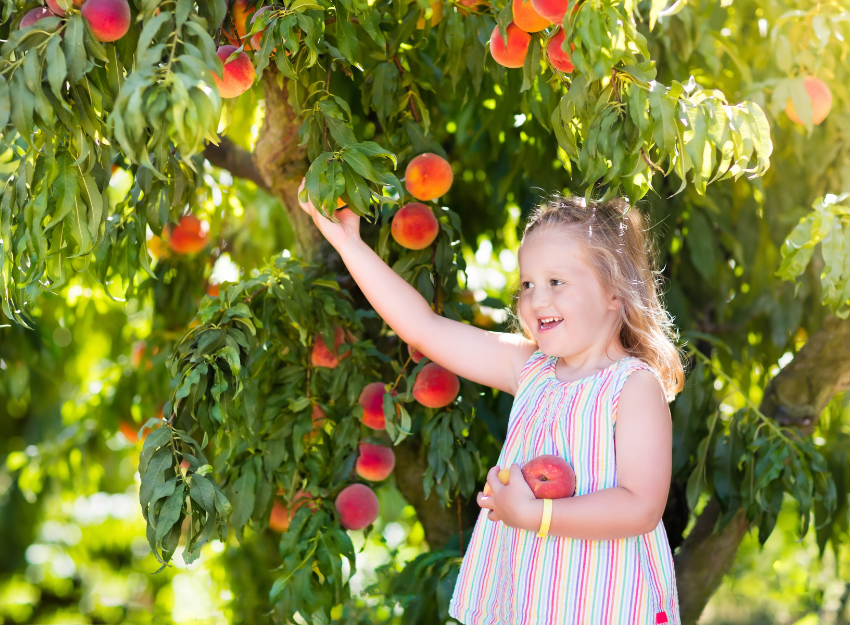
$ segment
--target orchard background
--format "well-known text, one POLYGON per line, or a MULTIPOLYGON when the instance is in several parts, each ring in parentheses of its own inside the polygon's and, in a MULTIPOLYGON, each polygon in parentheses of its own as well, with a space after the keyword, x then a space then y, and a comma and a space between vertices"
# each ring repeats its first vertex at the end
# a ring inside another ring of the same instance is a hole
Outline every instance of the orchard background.
POLYGON ((370 308, 338 257, 298 205, 309 200, 328 214, 340 203, 363 215, 362 237, 442 315, 496 331, 510 331, 518 236, 530 209, 549 191, 607 197, 620 193, 651 217, 667 304, 689 355, 687 388, 674 402, 674 473, 664 521, 674 555, 685 623, 845 623, 849 622, 850 373, 850 73, 847 66, 850 12, 838 2, 602 0, 512 2, 479 0, 297 0, 280 2, 165 0, 3 0, 0 30, 0 531, 0 620, 19 623, 209 622, 432 623, 445 621, 455 576, 478 511, 474 498, 503 441, 512 398, 438 370, 443 397, 426 398, 415 383, 430 372, 370 308), (444 169, 441 189, 416 190, 414 158, 423 155, 444 169), (403 206, 423 199, 429 235, 403 233, 403 206), (375 496, 371 515, 354 520, 340 495, 375 496))

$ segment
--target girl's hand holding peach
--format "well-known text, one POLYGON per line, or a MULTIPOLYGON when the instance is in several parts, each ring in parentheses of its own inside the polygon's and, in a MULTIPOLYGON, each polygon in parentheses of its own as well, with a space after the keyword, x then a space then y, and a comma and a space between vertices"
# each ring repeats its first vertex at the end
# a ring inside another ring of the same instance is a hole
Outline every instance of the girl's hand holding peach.
MULTIPOLYGON (((315 224, 331 245, 338 250, 349 242, 360 238, 359 229, 360 217, 348 208, 338 208, 333 215, 340 221, 336 223, 324 217, 316 208, 308 198, 306 202, 302 202, 300 195, 306 184, 306 178, 303 178, 298 190, 299 194, 298 202, 301 208, 312 217, 315 224)), ((338 206, 344 206, 343 202, 338 202, 338 206)))
POLYGON ((515 462, 510 468, 510 479, 508 485, 503 485, 498 475, 499 467, 490 468, 487 478, 487 484, 492 492, 489 496, 482 493, 477 494, 477 502, 481 507, 489 509, 488 518, 492 521, 501 521, 510 527, 536 532, 539 528, 543 512, 543 501, 537 499, 524 478, 519 465, 515 462))

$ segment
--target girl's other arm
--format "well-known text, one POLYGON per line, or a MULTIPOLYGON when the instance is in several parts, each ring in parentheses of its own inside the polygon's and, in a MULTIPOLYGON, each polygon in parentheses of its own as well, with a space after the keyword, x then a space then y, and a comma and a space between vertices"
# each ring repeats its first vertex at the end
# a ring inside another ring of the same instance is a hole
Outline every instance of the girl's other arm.
MULTIPOLYGON (((672 467, 672 425, 669 408, 660 384, 650 372, 638 370, 630 375, 621 392, 617 413, 615 444, 618 486, 579 496, 553 500, 549 534, 587 540, 608 540, 642 535, 655 529, 663 515, 669 490, 672 467)), ((543 512, 543 501, 535 498, 525 481, 518 465, 512 465, 509 486, 503 486, 496 475, 497 467, 490 470, 487 481, 493 491, 492 496, 477 495, 480 506, 491 509, 488 518, 503 521, 510 526, 537 532, 540 526, 543 512)))
POLYGON ((519 335, 490 332, 436 315, 422 295, 391 269, 359 236, 359 216, 348 209, 336 210, 337 223, 323 217, 309 201, 305 204, 299 201, 302 209, 312 216, 314 222, 326 238, 340 254, 350 273, 376 311, 402 340, 418 350, 431 360, 462 377, 515 395, 521 370, 528 359, 536 349, 536 345, 519 335))

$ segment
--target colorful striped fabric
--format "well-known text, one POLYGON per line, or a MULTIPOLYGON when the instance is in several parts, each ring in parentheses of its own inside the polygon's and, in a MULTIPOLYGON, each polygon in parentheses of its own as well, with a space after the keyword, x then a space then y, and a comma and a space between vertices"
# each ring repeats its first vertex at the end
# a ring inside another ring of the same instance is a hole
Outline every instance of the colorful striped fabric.
MULTIPOLYGON (((517 625, 654 625, 660 622, 681 625, 672 556, 662 522, 646 535, 614 540, 582 540, 555 536, 537 537, 535 532, 511 528, 487 518, 487 510, 482 510, 463 560, 448 614, 466 625, 504 624, 517 625)), ((555 377, 556 356, 549 357, 537 350, 524 366, 509 420, 507 437, 499 458, 499 467, 524 463, 541 454, 554 454, 564 458, 573 466, 576 476, 576 497, 617 485, 614 440, 614 428, 619 394, 630 372, 640 369, 653 370, 641 360, 630 356, 587 378, 565 383, 555 377)))

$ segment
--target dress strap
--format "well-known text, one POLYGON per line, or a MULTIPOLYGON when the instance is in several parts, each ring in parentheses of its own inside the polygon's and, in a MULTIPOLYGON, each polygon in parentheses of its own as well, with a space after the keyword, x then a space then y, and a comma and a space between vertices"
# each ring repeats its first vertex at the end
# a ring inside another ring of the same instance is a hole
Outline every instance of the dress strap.
POLYGON ((524 387, 535 382, 541 375, 545 375, 548 356, 538 349, 531 355, 523 367, 518 382, 517 397, 524 387))
POLYGON ((617 409, 621 392, 624 385, 627 379, 632 372, 639 370, 646 370, 652 373, 663 387, 662 381, 658 373, 646 363, 638 358, 634 357, 628 357, 619 361, 614 374, 611 393, 612 415, 613 422, 616 423, 617 409))

